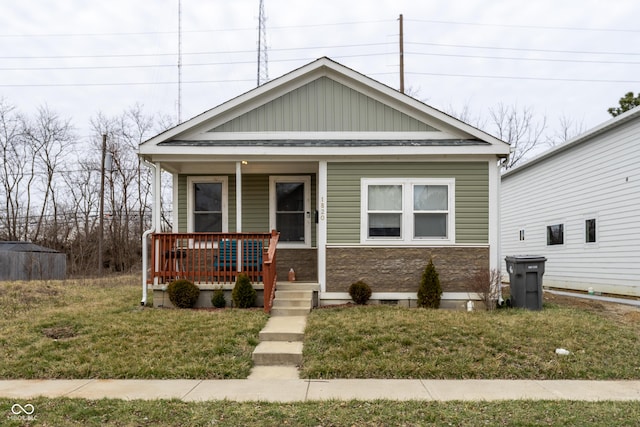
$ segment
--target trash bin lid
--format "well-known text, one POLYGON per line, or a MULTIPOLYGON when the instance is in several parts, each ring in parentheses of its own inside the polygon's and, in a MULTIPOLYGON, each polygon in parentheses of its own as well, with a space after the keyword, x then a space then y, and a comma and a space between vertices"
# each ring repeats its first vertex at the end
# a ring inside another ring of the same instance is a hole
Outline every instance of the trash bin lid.
POLYGON ((546 258, 544 256, 534 255, 517 255, 513 256, 506 256, 505 261, 514 263, 537 262, 545 262, 546 258))

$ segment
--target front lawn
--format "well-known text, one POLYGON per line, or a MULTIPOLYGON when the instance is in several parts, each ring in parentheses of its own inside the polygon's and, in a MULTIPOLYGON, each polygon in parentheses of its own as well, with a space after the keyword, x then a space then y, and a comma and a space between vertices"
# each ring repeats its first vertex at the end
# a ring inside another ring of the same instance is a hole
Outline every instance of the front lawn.
POLYGON ((258 343, 258 334, 267 321, 267 316, 259 309, 189 310, 144 308, 139 306, 141 290, 136 276, 124 276, 87 280, 69 280, 62 282, 0 282, 0 378, 8 379, 85 378, 144 379, 181 378, 215 379, 246 378, 252 367, 251 353, 258 343))
POLYGON ((542 311, 515 309, 473 312, 401 308, 385 306, 355 306, 314 310, 308 319, 303 352, 304 365, 300 376, 306 378, 411 378, 468 379, 640 379, 640 317, 636 311, 627 316, 613 316, 598 308, 598 303, 579 307, 555 303, 546 303, 542 311), (556 348, 563 348, 572 352, 567 357, 555 354, 556 348))

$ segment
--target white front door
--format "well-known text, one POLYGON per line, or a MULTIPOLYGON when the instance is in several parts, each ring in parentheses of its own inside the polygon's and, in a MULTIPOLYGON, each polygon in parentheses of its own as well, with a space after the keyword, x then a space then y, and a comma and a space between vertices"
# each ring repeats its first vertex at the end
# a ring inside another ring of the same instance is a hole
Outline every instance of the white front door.
POLYGON ((311 225, 310 176, 271 176, 270 181, 270 228, 280 231, 279 246, 289 247, 310 246, 311 225))

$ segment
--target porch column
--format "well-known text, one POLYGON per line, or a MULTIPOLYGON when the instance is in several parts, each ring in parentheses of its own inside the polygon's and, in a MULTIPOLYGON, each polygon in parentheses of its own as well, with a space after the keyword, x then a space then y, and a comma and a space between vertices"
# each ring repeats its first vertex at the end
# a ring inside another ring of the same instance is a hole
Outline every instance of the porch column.
POLYGON ((236 232, 238 233, 242 232, 242 162, 238 161, 236 164, 236 232))
POLYGON ((326 257, 327 235, 327 161, 319 161, 318 182, 318 217, 317 244, 318 280, 321 294, 322 293, 326 292, 326 257))
POLYGON ((154 174, 153 193, 153 203, 152 212, 153 226, 157 233, 161 231, 161 194, 162 172, 161 165, 160 161, 155 163, 156 173, 154 174))

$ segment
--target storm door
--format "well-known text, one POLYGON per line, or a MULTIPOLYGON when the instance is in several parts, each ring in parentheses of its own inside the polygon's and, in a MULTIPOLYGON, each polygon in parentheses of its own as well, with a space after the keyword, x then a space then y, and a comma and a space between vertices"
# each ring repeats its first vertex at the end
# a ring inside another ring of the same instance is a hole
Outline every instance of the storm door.
POLYGON ((310 176, 282 176, 270 178, 270 220, 271 228, 280 232, 279 245, 306 246, 310 244, 311 217, 310 206, 310 176))

